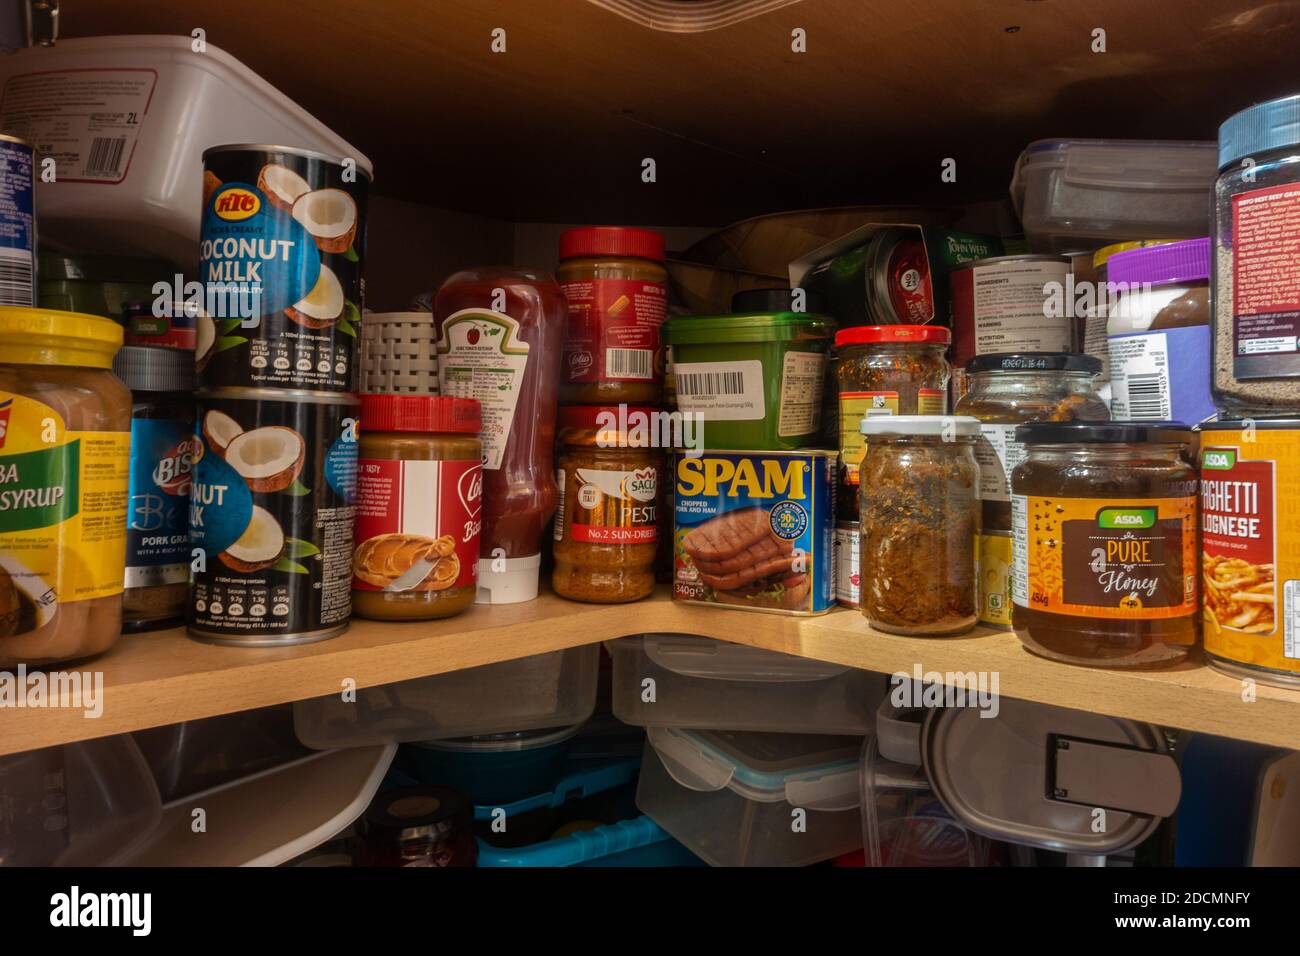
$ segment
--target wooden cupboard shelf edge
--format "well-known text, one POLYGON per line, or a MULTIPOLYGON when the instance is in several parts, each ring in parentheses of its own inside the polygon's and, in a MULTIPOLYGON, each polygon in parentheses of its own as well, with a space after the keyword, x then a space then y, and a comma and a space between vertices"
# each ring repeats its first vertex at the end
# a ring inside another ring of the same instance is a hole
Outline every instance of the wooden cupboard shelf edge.
POLYGON ((1300 750, 1300 693, 1258 685, 1253 701, 1245 699, 1242 683, 1201 666, 1181 670, 1138 673, 1079 668, 1040 659, 1026 652, 1012 634, 980 629, 964 637, 927 640, 892 636, 870 630, 858 613, 840 610, 819 618, 795 618, 680 605, 663 594, 633 605, 585 605, 546 594, 530 604, 473 608, 463 616, 440 622, 393 623, 356 620, 345 635, 322 643, 271 649, 227 648, 195 643, 178 630, 129 636, 104 657, 67 668, 63 673, 103 674, 102 715, 90 718, 73 706, 0 708, 0 755, 336 693, 349 677, 362 687, 478 666, 645 632, 696 634, 884 673, 934 673, 947 683, 973 672, 995 676, 1002 695, 1300 750))

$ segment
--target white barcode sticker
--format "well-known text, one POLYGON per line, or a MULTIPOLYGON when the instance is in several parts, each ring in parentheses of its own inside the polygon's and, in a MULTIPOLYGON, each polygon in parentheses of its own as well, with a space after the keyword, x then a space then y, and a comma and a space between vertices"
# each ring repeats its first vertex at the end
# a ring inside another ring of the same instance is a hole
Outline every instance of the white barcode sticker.
POLYGON ((654 353, 649 349, 607 348, 605 355, 605 371, 608 378, 627 380, 652 380, 654 376, 654 353))
POLYGON ((58 71, 15 75, 6 82, 0 105, 0 127, 33 143, 39 157, 55 159, 58 181, 118 184, 126 178, 137 141, 157 80, 157 72, 151 68, 58 71))
POLYGON ((1136 420, 1167 421, 1172 419, 1172 398, 1168 370, 1169 359, 1167 337, 1163 332, 1112 337, 1109 344, 1112 392, 1111 413, 1115 420, 1136 420))
POLYGON ((700 413, 708 420, 742 421, 763 419, 766 415, 762 361, 757 360, 732 362, 678 363, 673 366, 678 407, 683 412, 700 413))
POLYGON ((32 253, 25 249, 0 248, 0 305, 9 306, 34 306, 33 260, 32 253))

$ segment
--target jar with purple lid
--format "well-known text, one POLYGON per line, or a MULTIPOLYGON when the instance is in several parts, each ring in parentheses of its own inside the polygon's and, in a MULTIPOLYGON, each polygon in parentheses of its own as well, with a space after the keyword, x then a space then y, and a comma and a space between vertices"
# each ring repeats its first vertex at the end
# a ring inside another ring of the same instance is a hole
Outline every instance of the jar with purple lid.
POLYGON ((1210 285, 1211 247, 1208 237, 1125 251, 1111 257, 1107 262, 1108 342, 1112 391, 1111 414, 1117 420, 1178 421, 1193 425, 1215 418, 1217 411, 1211 391, 1212 346, 1210 285))

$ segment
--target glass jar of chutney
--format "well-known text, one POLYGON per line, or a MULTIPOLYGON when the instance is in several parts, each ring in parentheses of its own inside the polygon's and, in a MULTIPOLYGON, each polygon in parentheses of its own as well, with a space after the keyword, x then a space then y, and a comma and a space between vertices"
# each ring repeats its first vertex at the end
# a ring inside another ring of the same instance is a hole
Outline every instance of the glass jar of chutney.
POLYGON ((1014 437, 1026 447, 1027 457, 1012 473, 1013 578, 1013 623, 1017 636, 1033 653, 1066 663, 1115 668, 1149 668, 1174 666, 1191 656, 1198 641, 1197 474, 1185 455, 1193 434, 1181 424, 1041 422, 1019 426, 1014 437))

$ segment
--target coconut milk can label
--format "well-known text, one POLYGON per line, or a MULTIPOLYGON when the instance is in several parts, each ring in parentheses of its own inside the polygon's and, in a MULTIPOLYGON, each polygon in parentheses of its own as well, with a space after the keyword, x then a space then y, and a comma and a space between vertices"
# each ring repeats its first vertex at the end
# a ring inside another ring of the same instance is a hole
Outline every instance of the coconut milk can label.
POLYGON ((1124 500, 1081 498, 1054 498, 1016 495, 1011 498, 1015 548, 1013 598, 1022 607, 1061 614, 1101 618, 1154 619, 1180 617, 1196 611, 1196 501, 1195 497, 1124 500))
POLYGON ((492 471, 500 468, 514 421, 520 389, 529 358, 529 344, 519 339, 519 323, 508 315, 483 309, 464 309, 453 314, 444 321, 438 345, 438 364, 439 386, 442 395, 477 399, 481 404, 483 455, 483 467, 492 471))
POLYGON ((59 603, 81 601, 121 593, 127 529, 120 518, 125 511, 128 483, 130 433, 68 431, 61 416, 48 405, 0 390, 0 637, 40 628, 54 618, 59 603))
POLYGON ((475 584, 482 501, 482 467, 480 461, 411 461, 363 459, 358 463, 358 499, 353 589, 396 592, 438 591, 475 584))
POLYGON ((654 379, 660 343, 659 330, 667 314, 666 291, 662 283, 627 279, 588 279, 563 283, 561 287, 568 302, 568 328, 565 341, 563 374, 565 382, 578 383, 605 381, 650 381, 654 379))
POLYGON ((188 578, 190 555, 188 527, 192 462, 198 445, 189 423, 169 420, 136 419, 132 424, 131 470, 127 518, 127 563, 125 585, 130 588, 185 582, 188 578))

